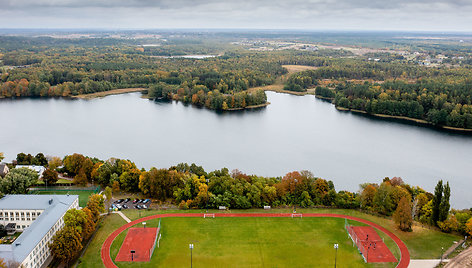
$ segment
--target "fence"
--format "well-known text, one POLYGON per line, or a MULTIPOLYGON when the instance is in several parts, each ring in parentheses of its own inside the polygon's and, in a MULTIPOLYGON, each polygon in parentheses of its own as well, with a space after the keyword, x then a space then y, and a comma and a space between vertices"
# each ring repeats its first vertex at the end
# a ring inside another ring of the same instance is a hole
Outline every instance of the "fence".
POLYGON ((153 246, 150 250, 149 254, 149 258, 150 260, 152 256, 155 249, 156 245, 160 239, 161 222, 161 219, 159 219, 158 229, 157 230, 153 246))

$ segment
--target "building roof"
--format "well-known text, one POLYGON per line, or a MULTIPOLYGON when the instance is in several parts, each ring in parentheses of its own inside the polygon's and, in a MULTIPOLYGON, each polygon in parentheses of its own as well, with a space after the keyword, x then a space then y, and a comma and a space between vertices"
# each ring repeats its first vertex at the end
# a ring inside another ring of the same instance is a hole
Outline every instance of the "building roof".
POLYGON ((37 172, 39 176, 39 178, 41 178, 44 171, 46 170, 45 167, 41 166, 31 165, 16 165, 15 168, 27 168, 37 172))
MULTIPOLYGON (((14 260, 20 263, 24 261, 27 256, 64 214, 78 197, 78 195, 6 195, 4 198, 0 199, 0 210, 6 209, 15 210, 29 210, 27 209, 43 210, 39 217, 28 227, 23 232, 15 241, 11 246, 14 260)), ((11 252, 4 252, 0 247, 0 257, 10 259, 11 252)))

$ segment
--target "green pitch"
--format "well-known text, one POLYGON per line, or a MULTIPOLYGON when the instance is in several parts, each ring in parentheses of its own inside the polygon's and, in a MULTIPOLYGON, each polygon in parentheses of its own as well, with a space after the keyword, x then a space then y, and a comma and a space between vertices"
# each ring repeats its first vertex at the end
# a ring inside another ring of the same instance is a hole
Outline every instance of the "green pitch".
MULTIPOLYGON (((212 219, 193 218, 164 218, 161 223, 162 227, 160 245, 154 252, 150 263, 115 263, 120 267, 190 267, 190 253, 189 244, 194 244, 193 255, 193 267, 334 267, 335 257, 334 243, 339 243, 337 259, 337 267, 376 267, 380 265, 366 265, 356 247, 354 247, 345 230, 343 219, 321 218, 219 218, 212 219)), ((124 232, 114 240, 111 250, 111 256, 114 260, 127 232, 124 232)), ((146 223, 150 227, 156 227, 159 220, 153 220, 146 223)), ((394 267, 393 263, 379 267, 394 267)))
POLYGON ((79 191, 69 190, 71 191, 67 191, 61 190, 63 191, 38 191, 34 192, 34 194, 47 195, 64 195, 68 194, 73 195, 79 195, 79 206, 81 207, 85 207, 88 201, 89 196, 95 193, 96 192, 89 190, 91 191, 85 190, 79 191))

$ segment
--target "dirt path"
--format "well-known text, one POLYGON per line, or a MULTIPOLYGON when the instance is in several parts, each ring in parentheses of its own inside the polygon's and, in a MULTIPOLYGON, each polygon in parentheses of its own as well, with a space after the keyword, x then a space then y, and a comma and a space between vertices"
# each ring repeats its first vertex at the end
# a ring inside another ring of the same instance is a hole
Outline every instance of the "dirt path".
POLYGON ((72 98, 87 99, 91 99, 108 96, 109 95, 114 95, 127 93, 134 92, 140 92, 146 90, 145 88, 125 88, 123 89, 116 89, 107 91, 99 92, 88 94, 83 94, 75 96, 72 96, 72 98))
MULTIPOLYGON (((103 244, 101 250, 101 258, 105 267, 110 268, 117 268, 110 256, 110 252, 111 244, 118 235, 130 227, 139 223, 153 219, 172 217, 203 217, 204 213, 170 213, 168 214, 157 214, 138 219, 122 226, 109 235, 103 244)), ((377 224, 361 218, 339 214, 305 213, 302 217, 321 217, 340 218, 352 220, 369 225, 388 235, 397 245, 400 250, 400 260, 396 267, 399 268, 407 268, 410 262, 410 254, 405 244, 394 234, 383 227, 377 224)), ((293 215, 289 213, 216 213, 214 217, 290 217, 293 215)))

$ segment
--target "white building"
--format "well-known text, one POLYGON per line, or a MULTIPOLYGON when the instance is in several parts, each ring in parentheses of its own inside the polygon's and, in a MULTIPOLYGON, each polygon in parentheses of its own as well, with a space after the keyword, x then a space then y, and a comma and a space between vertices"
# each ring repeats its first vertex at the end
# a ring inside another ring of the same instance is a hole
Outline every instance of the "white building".
POLYGON ((10 223, 16 223, 17 231, 22 231, 22 234, 11 244, 0 244, 0 258, 4 259, 6 263, 11 262, 15 262, 26 268, 38 268, 42 266, 51 254, 48 245, 55 233, 61 229, 64 224, 63 217, 67 210, 74 208, 79 208, 78 195, 7 195, 0 200, 0 223, 4 226, 10 223))
POLYGON ((41 166, 31 165, 16 165, 15 168, 27 168, 37 172, 39 176, 38 178, 42 178, 42 175, 45 170, 46 170, 45 167, 41 166))

